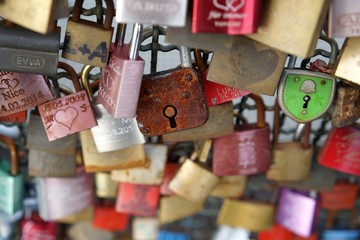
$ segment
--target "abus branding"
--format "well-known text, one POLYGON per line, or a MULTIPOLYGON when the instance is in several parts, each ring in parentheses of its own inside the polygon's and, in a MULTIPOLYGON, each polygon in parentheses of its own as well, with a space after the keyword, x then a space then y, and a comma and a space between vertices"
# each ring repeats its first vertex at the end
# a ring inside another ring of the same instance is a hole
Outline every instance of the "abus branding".
POLYGON ((127 1, 127 5, 126 6, 129 11, 138 13, 157 14, 168 15, 172 15, 178 12, 179 10, 179 3, 175 1, 162 0, 154 1, 134 0, 132 1, 127 1))
POLYGON ((19 55, 15 55, 12 59, 12 63, 13 65, 18 67, 25 68, 42 69, 45 65, 45 61, 43 58, 34 56, 19 55))

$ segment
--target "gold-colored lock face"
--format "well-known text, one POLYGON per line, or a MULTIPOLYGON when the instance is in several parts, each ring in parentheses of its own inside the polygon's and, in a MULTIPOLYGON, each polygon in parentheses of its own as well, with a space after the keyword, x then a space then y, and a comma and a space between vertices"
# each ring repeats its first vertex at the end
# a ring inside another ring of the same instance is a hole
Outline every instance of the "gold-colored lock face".
POLYGON ((110 173, 100 172, 96 172, 95 175, 96 194, 98 197, 107 198, 116 198, 118 187, 119 184, 111 179, 111 177, 110 173))
POLYGON ((84 161, 86 172, 91 172, 110 171, 116 169, 127 169, 137 167, 142 167, 146 165, 146 160, 144 146, 143 144, 136 145, 128 148, 115 151, 102 153, 98 153, 90 130, 80 131, 80 136, 82 145, 82 149, 84 161))
POLYGON ((360 84, 360 80, 359 76, 360 72, 360 53, 359 49, 360 43, 360 37, 352 37, 346 39, 341 50, 339 59, 336 66, 333 74, 338 77, 342 78, 350 82, 359 86, 360 84))
POLYGON ((58 219, 55 221, 62 223, 68 224, 72 224, 77 222, 90 221, 93 219, 94 211, 93 205, 80 211, 66 216, 60 219, 58 219))
POLYGON ((203 202, 197 202, 189 201, 181 197, 177 196, 163 196, 160 201, 160 205, 159 220, 160 224, 165 224, 169 223, 186 218, 202 210, 203 206, 203 202))
POLYGON ((268 179, 279 181, 301 181, 306 179, 309 177, 312 159, 313 153, 313 147, 304 148, 301 143, 297 142, 283 142, 275 145, 273 149, 273 163, 270 167, 266 174, 268 179))
POLYGON ((174 192, 178 195, 190 201, 202 202, 209 196, 212 191, 220 181, 219 177, 218 177, 209 171, 190 160, 188 158, 182 165, 176 174, 169 184, 169 189, 174 192))
POLYGON ((224 176, 226 177, 221 177, 221 179, 219 183, 212 192, 211 196, 215 197, 230 198, 237 198, 242 196, 245 190, 247 181, 247 176, 224 176))
POLYGON ((274 220, 275 207, 272 205, 263 203, 247 201, 225 200, 221 208, 217 221, 218 224, 223 224, 235 227, 245 228, 251 231, 257 232, 263 230, 270 228, 273 224, 274 220))
POLYGON ((252 39, 287 53, 305 58, 313 55, 322 26, 325 17, 327 13, 328 7, 330 1, 324 0, 315 1, 309 0, 298 1, 296 0, 289 0, 285 1, 281 0, 269 0, 264 2, 262 8, 262 15, 257 33, 248 35, 252 39))
POLYGON ((83 221, 74 223, 67 231, 67 235, 72 239, 81 240, 96 240, 100 239, 105 240, 111 240, 115 239, 114 233, 109 231, 102 230, 97 228, 94 228, 91 221, 89 220, 87 221, 83 221))

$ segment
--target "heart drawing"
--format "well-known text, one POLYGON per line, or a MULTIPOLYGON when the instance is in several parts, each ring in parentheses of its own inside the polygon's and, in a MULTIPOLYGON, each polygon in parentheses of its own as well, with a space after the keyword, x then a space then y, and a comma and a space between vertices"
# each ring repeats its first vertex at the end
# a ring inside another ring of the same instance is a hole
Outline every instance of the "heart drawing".
POLYGON ((77 117, 78 115, 78 111, 73 107, 68 107, 64 110, 60 110, 56 112, 54 116, 55 120, 55 121, 71 130, 72 125, 74 121, 77 117))
POLYGON ((245 0, 225 0, 225 3, 219 3, 219 0, 213 0, 213 5, 219 9, 226 11, 232 10, 230 11, 235 12, 236 12, 240 9, 245 5, 245 0))
POLYGON ((16 78, 11 79, 9 78, 5 78, 0 81, 0 89, 6 89, 8 90, 16 88, 19 83, 19 80, 16 78))

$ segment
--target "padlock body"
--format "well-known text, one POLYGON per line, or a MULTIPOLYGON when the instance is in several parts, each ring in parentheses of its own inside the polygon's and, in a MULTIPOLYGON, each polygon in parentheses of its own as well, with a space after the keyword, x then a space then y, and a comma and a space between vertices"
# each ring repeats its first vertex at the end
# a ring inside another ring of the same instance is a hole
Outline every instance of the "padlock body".
POLYGON ((243 125, 235 126, 235 132, 232 134, 224 137, 216 138, 214 141, 213 166, 213 172, 219 176, 242 175, 250 175, 266 171, 269 168, 271 160, 270 139, 270 131, 268 126, 264 128, 257 128, 256 124, 243 125))
POLYGON ((328 230, 324 230, 322 236, 322 240, 336 240, 340 239, 345 240, 357 240, 360 236, 360 231, 358 230, 334 230, 326 229, 328 230))
POLYGON ((166 1, 162 0, 155 0, 157 1, 149 0, 124 0, 117 3, 116 21, 122 23, 139 23, 157 25, 162 25, 180 27, 185 25, 185 21, 187 10, 187 1, 175 0, 166 1))
POLYGON ((71 19, 69 19, 67 23, 66 33, 64 43, 64 48, 61 56, 72 61, 99 67, 105 67, 109 54, 109 50, 113 32, 113 28, 108 30, 88 21, 82 20, 76 21, 76 22, 71 19))
POLYGON ((94 110, 98 125, 91 128, 91 132, 94 140, 97 151, 101 153, 113 151, 128 148, 136 145, 145 143, 145 139, 143 135, 140 131, 135 118, 115 118, 109 114, 102 104, 96 103, 92 105, 94 110))
POLYGON ((265 230, 258 233, 258 240, 275 240, 273 239, 282 240, 293 240, 293 233, 288 230, 280 225, 276 224, 275 224, 269 229, 265 230))
POLYGON ((30 219, 28 219, 24 218, 21 222, 21 239, 23 239, 34 240, 39 239, 39 235, 40 237, 42 239, 52 240, 56 240, 57 232, 57 223, 55 222, 49 222, 43 221, 37 213, 32 213, 32 215, 30 219))
POLYGON ((109 62, 102 71, 99 89, 98 100, 110 114, 115 118, 133 118, 136 116, 136 112, 144 69, 145 63, 143 59, 139 57, 137 60, 129 60, 129 50, 128 46, 124 46, 121 50, 114 49, 111 53, 109 62))
POLYGON ((333 0, 330 4, 329 10, 328 27, 328 31, 329 37, 351 37, 360 36, 359 17, 360 11, 357 10, 360 8, 360 3, 355 0, 347 0, 343 1, 339 0, 333 0))
POLYGON ((188 235, 184 233, 176 232, 165 231, 161 230, 162 231, 159 231, 157 239, 160 240, 190 240, 189 236, 188 235))
POLYGON ((233 1, 229 3, 228 1, 214 0, 211 2, 204 0, 195 0, 194 2, 192 20, 193 18, 192 27, 192 32, 197 33, 197 32, 220 33, 234 35, 255 33, 257 30, 259 19, 261 1, 257 0, 249 1, 244 0, 240 1, 233 1))
POLYGON ((360 136, 360 129, 356 127, 346 126, 348 127, 333 128, 328 135, 326 142, 318 156, 319 163, 325 166, 342 172, 359 176, 360 174, 360 164, 359 166, 360 158, 359 146, 360 136))
POLYGON ((0 117, 0 122, 9 122, 18 123, 22 123, 26 122, 27 116, 27 110, 23 110, 25 111, 22 111, 12 114, 0 117))
POLYGON ((160 186, 160 194, 163 195, 174 195, 174 194, 169 188, 169 184, 172 179, 175 175, 179 168, 179 165, 175 163, 166 163, 165 169, 164 176, 162 183, 160 186))
POLYGON ((309 122, 323 115, 332 104, 335 93, 335 86, 336 80, 333 76, 319 72, 314 72, 306 70, 296 69, 284 69, 280 82, 278 94, 279 94, 279 105, 286 115, 295 121, 301 123, 309 122))
POLYGON ((97 125, 93 111, 85 90, 53 100, 37 106, 49 141, 61 138, 93 127, 97 125))
POLYGON ((119 184, 111 179, 111 177, 110 173, 102 172, 96 172, 95 175, 96 194, 98 197, 105 198, 115 198, 117 194, 119 184))
POLYGON ((1 103, 0 112, 0 116, 4 116, 26 110, 33 107, 52 99, 53 95, 49 87, 48 83, 43 76, 39 75, 29 74, 10 72, 0 76, 0 99, 1 103))
POLYGON ((135 217, 132 222, 132 234, 133 240, 150 239, 155 239, 157 238, 159 225, 157 218, 153 217, 135 217))
POLYGON ((77 222, 86 221, 91 221, 94 217, 94 206, 88 206, 86 208, 67 215, 61 218, 56 220, 57 222, 62 223, 69 224, 73 224, 77 222))
POLYGON ((121 213, 116 212, 115 209, 115 205, 113 204, 109 204, 101 205, 101 204, 97 206, 96 205, 94 214, 93 225, 96 229, 97 228, 109 231, 124 231, 128 228, 129 220, 129 215, 121 213))
POLYGON ((215 197, 232 198, 237 198, 241 196, 242 196, 245 191, 247 182, 247 177, 245 176, 224 176, 226 177, 221 177, 220 181, 214 189, 211 194, 211 196, 215 197))
POLYGON ((333 188, 331 192, 320 192, 320 206, 325 209, 334 210, 336 211, 341 210, 346 210, 353 209, 355 206, 357 198, 359 187, 357 184, 339 183, 333 187, 333 188))

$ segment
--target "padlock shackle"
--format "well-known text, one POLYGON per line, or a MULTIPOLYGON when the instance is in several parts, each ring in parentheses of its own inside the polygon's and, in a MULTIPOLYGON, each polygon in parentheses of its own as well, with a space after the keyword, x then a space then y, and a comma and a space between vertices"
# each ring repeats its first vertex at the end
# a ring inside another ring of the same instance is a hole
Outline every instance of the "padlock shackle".
POLYGON ((136 60, 139 56, 141 40, 141 34, 143 30, 143 25, 138 23, 135 23, 133 28, 132 37, 130 43, 129 55, 129 59, 134 60, 136 60))
POLYGON ((204 61, 201 55, 201 50, 199 49, 195 49, 194 52, 195 61, 200 73, 200 74, 204 74, 205 73, 207 69, 204 61))
POLYGON ((18 174, 18 160, 15 143, 13 139, 9 137, 4 135, 0 135, 0 141, 6 144, 8 147, 10 151, 11 163, 11 175, 14 176, 18 174))
POLYGON ((254 101, 257 109, 257 127, 260 128, 264 128, 266 127, 265 114, 266 108, 264 103, 260 95, 252 93, 251 92, 248 96, 254 101))
POLYGON ((120 48, 124 46, 125 37, 126 33, 127 24, 122 23, 118 23, 117 26, 117 31, 115 37, 115 47, 119 47, 120 48))
POLYGON ((83 87, 87 94, 91 102, 93 102, 94 98, 92 89, 90 83, 89 78, 90 72, 94 67, 95 66, 88 65, 84 65, 84 67, 82 68, 80 76, 83 87))
POLYGON ((82 89, 81 85, 79 81, 79 78, 75 70, 68 64, 64 62, 58 62, 58 68, 60 68, 64 70, 68 73, 70 78, 72 81, 76 92, 78 92, 82 91, 82 89))
POLYGON ((181 63, 182 68, 192 68, 192 63, 190 49, 188 47, 184 46, 178 46, 178 49, 180 53, 181 63))
MULTIPOLYGON (((104 29, 109 30, 111 29, 111 26, 113 21, 113 17, 115 14, 115 9, 113 0, 105 0, 106 4, 107 11, 106 12, 103 27, 104 29)), ((84 0, 76 0, 74 5, 72 17, 71 16, 72 21, 77 22, 80 20, 80 16, 82 11, 82 8, 84 0)), ((95 21, 94 24, 96 24, 95 21)))

